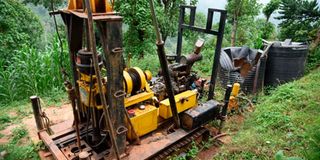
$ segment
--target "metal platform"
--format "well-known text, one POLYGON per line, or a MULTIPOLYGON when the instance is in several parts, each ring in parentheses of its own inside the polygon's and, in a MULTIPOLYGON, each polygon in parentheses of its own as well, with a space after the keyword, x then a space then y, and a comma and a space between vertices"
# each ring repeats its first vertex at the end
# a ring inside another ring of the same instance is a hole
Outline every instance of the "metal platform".
MULTIPOLYGON (((182 129, 178 129, 170 133, 165 129, 159 129, 151 133, 141 137, 141 144, 129 144, 126 150, 126 154, 122 155, 122 159, 127 160, 155 159, 162 159, 170 155, 190 143, 194 140, 204 135, 208 136, 209 132, 206 128, 200 127, 191 131, 186 131, 182 129)), ((43 140, 43 141, 50 151, 55 159, 62 160, 74 160, 78 158, 80 151, 76 144, 76 134, 74 129, 70 125, 70 121, 67 121, 54 125, 50 127, 54 134, 50 135, 45 131, 39 131, 39 138, 43 140)), ((86 135, 86 129, 82 128, 80 133, 81 141, 81 147, 82 151, 87 151, 90 155, 91 160, 111 159, 111 149, 107 149, 100 152, 91 148, 84 140, 86 135)), ((87 132, 91 132, 90 128, 87 132)))

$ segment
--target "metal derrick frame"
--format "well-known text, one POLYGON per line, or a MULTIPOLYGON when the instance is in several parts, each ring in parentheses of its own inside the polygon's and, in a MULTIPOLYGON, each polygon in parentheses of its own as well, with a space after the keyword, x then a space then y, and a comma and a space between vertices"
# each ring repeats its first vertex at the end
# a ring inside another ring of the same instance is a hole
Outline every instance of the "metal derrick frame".
POLYGON ((183 31, 187 29, 192 31, 209 34, 217 36, 217 38, 214 56, 214 60, 212 66, 211 76, 209 89, 208 100, 209 100, 213 99, 216 82, 217 75, 218 71, 218 65, 220 60, 220 56, 222 45, 224 31, 227 14, 227 10, 214 9, 210 8, 208 9, 206 27, 204 28, 199 27, 195 26, 196 6, 182 5, 180 7, 179 25, 178 30, 178 36, 176 54, 177 54, 176 61, 179 62, 181 55, 183 35, 183 31), (218 30, 212 30, 214 12, 215 13, 219 13, 220 15, 219 26, 218 30), (186 8, 190 10, 189 23, 185 23, 186 12, 186 8))
MULTIPOLYGON (((116 144, 120 153, 124 155, 126 147, 125 116, 124 97, 112 93, 119 93, 123 88, 123 59, 122 52, 115 51, 114 49, 118 50, 122 48, 122 17, 115 13, 99 14, 93 14, 93 20, 95 23, 100 34, 101 43, 103 50, 103 56, 105 57, 105 61, 107 72, 107 90, 106 94, 108 105, 107 109, 110 113, 110 116, 116 133, 115 138, 116 144)), ((82 113, 83 108, 79 96, 79 86, 77 82, 79 78, 76 66, 76 55, 79 50, 83 48, 83 43, 85 32, 83 32, 89 28, 83 27, 88 17, 87 14, 75 11, 63 10, 58 11, 53 14, 60 14, 66 27, 67 33, 67 37, 69 48, 69 56, 72 74, 72 84, 74 88, 74 96, 77 115, 79 115, 74 118, 79 117, 80 127, 81 123, 85 121, 86 117, 82 113)), ((70 140, 74 138, 70 135, 74 136, 75 130, 70 128, 58 135, 50 135, 44 130, 39 130, 38 134, 40 139, 44 141, 49 150, 53 153, 54 158, 59 159, 66 159, 65 156, 56 144, 59 140, 59 138, 64 138, 69 137, 70 140)), ((86 46, 89 46, 88 41, 86 46)))

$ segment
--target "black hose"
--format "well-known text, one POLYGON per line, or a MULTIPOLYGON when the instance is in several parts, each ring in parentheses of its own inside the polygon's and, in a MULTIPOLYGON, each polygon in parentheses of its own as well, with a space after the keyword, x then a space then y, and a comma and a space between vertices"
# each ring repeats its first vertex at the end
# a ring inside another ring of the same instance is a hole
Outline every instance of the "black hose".
MULTIPOLYGON (((89 97, 88 112, 86 113, 90 112, 91 98, 92 86, 93 85, 92 80, 93 80, 92 75, 92 62, 91 60, 90 69, 90 82, 89 97)), ((91 115, 90 113, 88 114, 87 115, 86 130, 86 139, 87 143, 89 143, 88 138, 89 122, 91 115)))
MULTIPOLYGON (((106 140, 107 136, 106 134, 104 137, 105 138, 102 138, 100 142, 90 147, 94 148, 99 146, 100 145, 106 140)), ((99 120, 99 128, 100 128, 103 117, 104 119, 104 114, 102 114, 99 120)))
POLYGON ((97 147, 103 143, 106 139, 107 135, 105 135, 104 138, 100 139, 102 140, 97 144, 90 146, 93 148, 97 147))
POLYGON ((53 0, 51 0, 51 9, 53 14, 52 14, 54 22, 56 33, 58 37, 58 40, 60 44, 60 68, 62 72, 64 72, 64 68, 63 64, 62 60, 63 62, 62 56, 63 58, 63 53, 64 49, 63 46, 63 42, 62 42, 60 34, 59 34, 57 22, 54 12, 54 4, 53 0))

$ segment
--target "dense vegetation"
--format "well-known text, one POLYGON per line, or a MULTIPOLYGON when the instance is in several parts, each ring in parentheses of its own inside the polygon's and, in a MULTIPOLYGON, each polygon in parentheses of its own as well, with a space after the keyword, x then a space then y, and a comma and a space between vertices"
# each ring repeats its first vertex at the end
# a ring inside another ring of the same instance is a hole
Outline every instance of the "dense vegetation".
POLYGON ((10 102, 25 99, 34 94, 43 95, 46 93, 59 93, 63 87, 63 81, 60 72, 60 62, 62 58, 64 64, 68 66, 69 62, 66 51, 61 58, 59 51, 60 51, 60 47, 55 37, 52 37, 49 44, 42 43, 42 39, 43 27, 37 15, 36 15, 28 8, 27 8, 22 4, 14 0, 5 0, 0 2, 0 41, 1 45, 0 50, 0 99, 1 105, 5 105, 10 102))
POLYGON ((243 126, 235 126, 240 131, 237 133, 230 131, 233 138, 233 142, 221 148, 221 152, 214 159, 269 159, 274 156, 276 160, 284 160, 290 157, 301 157, 296 159, 306 159, 315 160, 320 157, 320 139, 319 134, 320 130, 319 126, 320 118, 320 112, 319 108, 320 104, 320 95, 316 93, 320 90, 320 86, 318 84, 320 76, 320 69, 317 69, 302 79, 294 82, 283 85, 271 92, 271 93, 261 97, 260 101, 256 108, 255 112, 246 115, 246 120, 243 126))
MULTIPOLYGON (((12 60, 12 55, 16 54, 16 50, 21 48, 25 45, 32 47, 37 47, 41 46, 40 41, 42 37, 43 29, 41 23, 39 19, 31 10, 27 8, 16 0, 2 0, 0 3, 0 45, 1 43, 0 52, 0 63, 3 65, 8 65, 12 60)), ((3 68, 6 66, 2 67, 3 68)))
MULTIPOLYGON (((52 93, 58 93, 62 90, 63 86, 63 80, 60 71, 60 58, 59 49, 60 51, 59 43, 53 41, 52 45, 48 45, 45 49, 41 50, 25 45, 21 46, 20 50, 15 51, 16 54, 11 54, 12 61, 8 66, 0 68, 0 76, 1 80, 0 89, 0 97, 1 101, 6 102, 12 102, 16 100, 26 99, 30 96, 35 94, 42 95, 52 93)), ((67 53, 64 53, 65 56, 62 63, 68 64, 67 53)), ((6 65, 0 63, 1 67, 6 65)))

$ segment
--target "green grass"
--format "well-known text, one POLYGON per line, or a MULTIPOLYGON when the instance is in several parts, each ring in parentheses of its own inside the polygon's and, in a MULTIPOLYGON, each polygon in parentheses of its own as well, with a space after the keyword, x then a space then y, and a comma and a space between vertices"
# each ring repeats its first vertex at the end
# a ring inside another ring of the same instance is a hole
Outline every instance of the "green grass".
MULTIPOLYGON (((4 129, 8 126, 14 124, 20 124, 24 118, 32 114, 32 108, 30 100, 24 99, 19 101, 17 100, 10 103, 7 103, 0 105, 0 130, 4 129)), ((66 102, 67 102, 67 95, 65 92, 61 91, 56 91, 58 92, 51 92, 46 95, 46 97, 40 97, 41 106, 44 108, 50 106, 56 106, 56 107, 60 106, 66 102)))
MULTIPOLYGON (((25 45, 14 53, 12 53, 10 62, 6 62, 2 59, 0 59, 0 107, 7 103, 11 103, 15 101, 26 100, 33 95, 47 95, 53 92, 63 91, 63 81, 60 70, 60 58, 62 58, 62 62, 68 73, 70 69, 68 55, 67 50, 64 50, 62 57, 60 55, 59 44, 57 40, 53 40, 53 44, 45 46, 45 49, 41 50, 39 49, 31 48, 25 45)), ((66 48, 66 43, 64 43, 64 48, 66 48)))
POLYGON ((188 150, 181 155, 174 155, 170 157, 166 158, 169 160, 181 160, 194 159, 196 157, 200 150, 200 148, 203 144, 200 145, 193 141, 190 146, 188 150))
POLYGON ((37 144, 32 143, 32 142, 28 136, 28 132, 27 131, 23 126, 19 126, 19 127, 13 129, 12 132, 12 136, 10 139, 9 143, 5 145, 0 145, 0 153, 1 151, 5 151, 8 153, 5 157, 5 159, 10 160, 21 160, 32 159, 36 160, 39 159, 37 152, 42 145, 41 143, 37 144))
POLYGON ((223 146, 220 153, 213 158, 216 159, 272 159, 273 157, 276 159, 286 159, 289 157, 299 157, 303 159, 318 159, 320 154, 320 129, 319 125, 320 119, 320 94, 318 93, 320 90, 320 85, 318 84, 320 77, 320 69, 317 69, 308 75, 297 81, 283 85, 274 90, 269 94, 259 98, 260 103, 256 105, 256 110, 252 113, 246 113, 246 119, 244 124, 238 127, 239 132, 229 132, 233 137, 233 143, 223 146))
MULTIPOLYGON (((4 159, 13 160, 37 159, 39 159, 37 152, 43 145, 40 143, 35 145, 28 136, 27 130, 24 127, 20 126, 12 129, 12 135, 8 144, 4 145, 0 145, 0 152, 4 150, 9 153, 4 159), (22 142, 21 139, 26 139, 22 142)), ((22 100, 18 101, 15 101, 0 107, 0 130, 4 130, 7 126, 17 124, 21 124, 23 119, 24 118, 32 114, 32 110, 31 103, 26 100, 22 100), (13 115, 9 114, 12 113, 13 115)), ((66 102, 67 95, 63 92, 56 92, 48 95, 48 97, 41 98, 41 103, 42 107, 53 106, 59 106, 66 102)), ((6 136, 1 134, 0 138, 6 136)))

